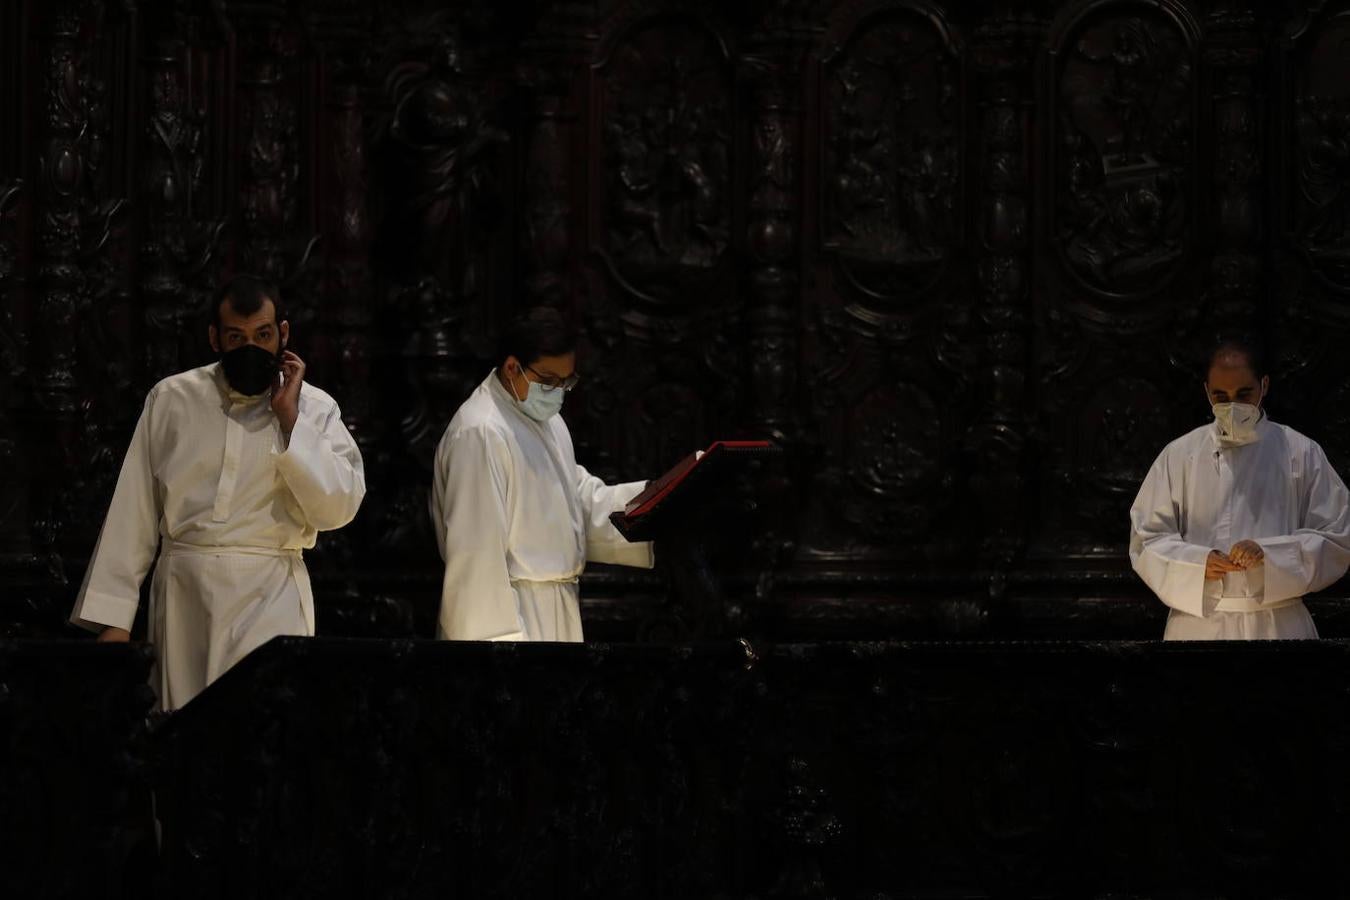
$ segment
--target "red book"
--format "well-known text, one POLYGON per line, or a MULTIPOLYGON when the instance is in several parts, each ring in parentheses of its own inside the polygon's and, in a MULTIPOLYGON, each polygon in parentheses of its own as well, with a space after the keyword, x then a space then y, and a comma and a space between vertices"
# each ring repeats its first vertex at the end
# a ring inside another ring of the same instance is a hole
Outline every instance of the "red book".
POLYGON ((646 488, 626 505, 622 516, 629 521, 641 518, 651 512, 665 499, 674 492, 688 479, 704 468, 715 467, 718 459, 729 454, 773 450, 775 445, 768 441, 716 441, 705 451, 696 452, 686 457, 660 477, 650 482, 646 488))

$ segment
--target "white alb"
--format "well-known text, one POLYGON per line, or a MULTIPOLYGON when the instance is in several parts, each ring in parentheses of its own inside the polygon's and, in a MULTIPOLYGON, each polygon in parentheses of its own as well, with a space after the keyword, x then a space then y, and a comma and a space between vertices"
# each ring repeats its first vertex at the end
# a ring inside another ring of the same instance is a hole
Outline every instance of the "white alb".
POLYGON ((1236 447, 1223 440, 1217 423, 1205 424, 1169 444, 1153 464, 1131 508, 1130 558, 1135 571, 1170 609, 1164 639, 1185 640, 1315 638, 1318 633, 1301 598, 1335 583, 1350 567, 1350 494, 1318 444, 1298 432, 1263 417, 1256 423, 1253 441, 1236 447), (1205 580, 1206 561, 1211 549, 1226 553, 1241 540, 1254 540, 1264 551, 1263 564, 1213 580, 1205 580))
POLYGON ((94 631, 107 626, 130 629, 137 611, 141 583, 154 562, 149 614, 149 637, 158 654, 155 684, 162 709, 177 709, 254 648, 279 635, 314 634, 313 593, 301 553, 315 545, 317 531, 339 528, 354 518, 366 490, 362 459, 332 397, 307 383, 301 385, 298 418, 287 442, 266 395, 247 397, 230 389, 218 362, 166 378, 150 389, 124 461, 109 510, 70 620, 94 631))
POLYGON ((650 568, 654 562, 650 543, 628 543, 608 519, 646 486, 644 481, 608 486, 575 462, 572 440, 561 415, 539 422, 527 416, 493 372, 459 408, 443 436, 436 453, 430 511, 445 566, 437 636, 453 640, 582 641, 578 581, 587 560, 650 568))

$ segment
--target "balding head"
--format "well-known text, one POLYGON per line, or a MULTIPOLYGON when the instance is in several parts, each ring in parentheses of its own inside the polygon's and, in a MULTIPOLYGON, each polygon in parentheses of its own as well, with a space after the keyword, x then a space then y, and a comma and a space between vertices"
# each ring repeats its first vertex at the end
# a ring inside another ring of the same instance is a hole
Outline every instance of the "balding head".
POLYGON ((1256 344, 1244 340, 1231 338, 1219 341, 1210 354, 1206 372, 1205 385, 1211 404, 1228 403, 1246 403, 1260 407, 1269 387, 1269 379, 1263 359, 1256 344))

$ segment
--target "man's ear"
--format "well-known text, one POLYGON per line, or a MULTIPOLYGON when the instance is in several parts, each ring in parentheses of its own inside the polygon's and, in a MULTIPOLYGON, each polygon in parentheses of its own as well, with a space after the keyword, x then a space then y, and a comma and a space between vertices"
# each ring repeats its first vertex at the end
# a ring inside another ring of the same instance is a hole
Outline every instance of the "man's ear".
POLYGON ((1268 375, 1264 375, 1261 380, 1261 396, 1263 400, 1267 396, 1269 389, 1270 379, 1268 375))
POLYGON ((285 349, 287 347, 289 336, 289 320, 283 320, 279 326, 280 343, 281 349, 285 349))
POLYGON ((218 332, 215 324, 210 324, 208 330, 209 343, 213 352, 220 353, 220 349, 218 332))

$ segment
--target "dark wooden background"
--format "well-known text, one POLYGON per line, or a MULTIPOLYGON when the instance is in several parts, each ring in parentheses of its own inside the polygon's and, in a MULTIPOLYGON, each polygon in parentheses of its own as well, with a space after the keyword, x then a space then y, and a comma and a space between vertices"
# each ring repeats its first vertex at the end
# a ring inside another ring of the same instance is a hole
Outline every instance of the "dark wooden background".
MULTIPOLYGON (((1166 441, 1208 417, 1195 356, 1219 327, 1256 326, 1276 357, 1271 413, 1320 440, 1343 473, 1350 458, 1350 303, 1350 17, 1345 4, 1226 2, 951 3, 802 0, 470 0, 454 3, 360 0, 7 0, 0 16, 0 635, 61 634, 145 391, 160 377, 209 360, 201 309, 222 274, 254 270, 280 279, 310 379, 336 396, 365 456, 370 491, 359 519, 313 552, 322 632, 430 635, 440 575, 425 508, 433 448, 455 407, 488 370, 495 335, 510 312, 538 302, 563 305, 584 323, 583 381, 565 410, 582 462, 608 479, 648 478, 714 437, 773 436, 790 452, 746 491, 756 510, 721 553, 741 631, 792 635, 1143 636, 1159 634, 1163 611, 1127 570, 1127 507, 1147 466, 1166 441)), ((676 636, 688 631, 658 574, 605 570, 587 576, 587 627, 598 636, 676 636)), ((1350 629, 1335 595, 1313 606, 1325 633, 1350 629)))

